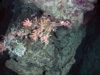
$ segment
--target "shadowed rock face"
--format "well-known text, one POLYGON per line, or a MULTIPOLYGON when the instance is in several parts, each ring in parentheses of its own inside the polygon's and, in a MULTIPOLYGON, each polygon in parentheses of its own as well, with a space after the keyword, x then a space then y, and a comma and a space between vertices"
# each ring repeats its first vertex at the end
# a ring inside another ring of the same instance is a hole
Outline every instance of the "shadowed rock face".
POLYGON ((87 32, 86 36, 80 45, 76 52, 75 58, 76 60, 76 62, 71 69, 69 73, 69 75, 77 74, 78 75, 99 75, 100 73, 100 67, 99 63, 100 55, 100 33, 99 35, 100 31, 100 18, 95 17, 93 20, 92 19, 88 25, 89 25, 87 28, 87 32))
POLYGON ((100 3, 99 3, 94 6, 96 6, 95 11, 93 11, 86 14, 88 15, 92 14, 92 19, 88 22, 87 26, 88 24, 86 31, 86 35, 83 40, 79 47, 78 48, 76 52, 75 58, 76 60, 76 62, 72 67, 68 75, 100 75, 100 60, 99 62, 100 56, 100 14, 97 13, 100 12, 100 6, 98 4, 100 4, 100 3))

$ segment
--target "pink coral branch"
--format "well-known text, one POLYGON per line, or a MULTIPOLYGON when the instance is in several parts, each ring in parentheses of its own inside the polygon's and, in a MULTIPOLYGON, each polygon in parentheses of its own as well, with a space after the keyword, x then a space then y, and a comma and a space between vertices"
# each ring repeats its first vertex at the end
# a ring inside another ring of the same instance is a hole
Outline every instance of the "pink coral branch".
POLYGON ((26 19, 23 23, 22 21, 24 27, 27 27, 32 25, 32 23, 27 17, 27 21, 26 19))

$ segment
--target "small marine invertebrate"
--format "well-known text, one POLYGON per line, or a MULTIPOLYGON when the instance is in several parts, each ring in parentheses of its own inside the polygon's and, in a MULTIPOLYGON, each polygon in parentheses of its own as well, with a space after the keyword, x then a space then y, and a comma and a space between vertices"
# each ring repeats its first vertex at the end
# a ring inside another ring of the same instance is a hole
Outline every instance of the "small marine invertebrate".
POLYGON ((38 38, 39 32, 38 30, 34 30, 33 34, 32 32, 31 35, 29 35, 30 38, 36 42, 38 38))
POLYGON ((32 25, 32 23, 28 18, 23 22, 22 22, 24 27, 27 27, 32 25))
POLYGON ((52 35, 49 34, 47 34, 41 38, 41 42, 44 43, 48 44, 49 43, 48 38, 52 35))

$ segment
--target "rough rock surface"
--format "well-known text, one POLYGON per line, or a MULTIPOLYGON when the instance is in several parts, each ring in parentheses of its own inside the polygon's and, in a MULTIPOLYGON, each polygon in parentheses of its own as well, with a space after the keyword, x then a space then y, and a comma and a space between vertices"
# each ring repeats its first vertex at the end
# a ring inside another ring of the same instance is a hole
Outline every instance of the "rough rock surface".
POLYGON ((76 51, 77 48, 81 42, 81 41, 84 36, 85 31, 83 30, 77 31, 79 32, 74 32, 68 33, 67 30, 60 29, 57 34, 58 39, 53 37, 55 39, 51 40, 54 41, 47 46, 45 46, 40 43, 35 43, 30 41, 26 42, 28 43, 28 48, 26 54, 22 57, 17 57, 13 59, 11 59, 6 62, 6 66, 14 71, 20 75, 42 75, 45 70, 46 75, 66 75, 69 71, 72 65, 73 64, 75 63, 75 59, 74 58, 76 51), (14 60, 15 59, 17 60, 14 60))

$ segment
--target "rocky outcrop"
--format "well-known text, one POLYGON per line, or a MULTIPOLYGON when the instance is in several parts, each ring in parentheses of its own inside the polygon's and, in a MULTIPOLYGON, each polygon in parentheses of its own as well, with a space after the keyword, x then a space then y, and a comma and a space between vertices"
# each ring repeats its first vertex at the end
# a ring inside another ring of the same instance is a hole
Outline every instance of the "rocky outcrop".
MULTIPOLYGON (((99 75, 100 69, 99 63, 100 47, 100 34, 99 36, 100 30, 100 18, 96 17, 98 15, 94 15, 94 17, 89 16, 91 17, 90 18, 85 19, 87 24, 87 28, 85 31, 85 26, 79 29, 70 31, 66 28, 68 27, 58 27, 58 28, 57 32, 53 32, 51 37, 49 39, 50 43, 48 45, 42 44, 40 41, 36 42, 31 41, 33 40, 23 38, 21 39, 18 37, 16 37, 19 42, 20 40, 20 45, 17 45, 16 47, 16 43, 13 47, 11 44, 11 47, 14 48, 14 47, 19 50, 20 50, 22 45, 25 44, 26 44, 25 46, 27 49, 25 53, 26 54, 21 57, 19 57, 10 53, 9 54, 11 59, 7 60, 9 58, 3 60, 2 61, 3 57, 0 62, 0 67, 2 62, 3 63, 2 67, 4 66, 4 62, 6 61, 5 65, 7 67, 20 75, 99 75), (87 22, 88 19, 88 24, 87 22)), ((14 14, 9 25, 9 28, 6 34, 9 34, 11 31, 11 27, 13 30, 17 30, 21 28, 21 23, 25 18, 33 19, 34 14, 39 18, 43 12, 44 11, 41 11, 35 7, 34 6, 31 2, 31 0, 20 0, 21 2, 16 1, 14 4, 15 6, 14 10, 11 10, 15 13, 14 14), (22 4, 23 3, 25 4, 22 4), (27 4, 28 3, 30 4, 27 4)), ((86 0, 89 1, 95 1, 93 0, 86 0)), ((6 74, 4 73, 0 73, 1 74, 6 74)), ((93 14, 95 14, 94 11, 93 14)), ((91 13, 87 14, 90 15, 90 14, 91 13)), ((39 7, 42 5, 38 6, 39 7)), ((45 11, 44 8, 43 10, 45 11)), ((48 8, 48 10, 47 13, 49 10, 48 8)), ((2 69, 1 67, 0 70, 2 69)), ((48 1, 50 0, 46 0, 48 1)), ((6 21, 5 19, 4 21, 6 21)), ((80 20, 79 22, 81 22, 80 20)), ((6 56, 8 57, 8 55, 6 56)), ((13 74, 15 75, 15 73, 13 74)), ((42 10, 42 7, 41 8, 42 10)))
MULTIPOLYGON (((22 57, 14 55, 11 53, 9 53, 11 59, 6 61, 6 67, 7 67, 20 75, 43 75, 45 72, 45 75, 66 75, 69 71, 71 67, 75 62, 74 55, 75 57, 76 50, 81 42, 83 38, 85 35, 85 27, 81 28, 77 30, 71 30, 71 31, 66 27, 58 27, 58 28, 57 32, 53 32, 51 37, 49 39, 50 43, 47 45, 43 44, 39 41, 35 42, 28 38, 27 39, 18 37, 18 36, 15 37, 16 41, 6 42, 6 44, 10 45, 10 49, 13 49, 12 52, 16 47, 16 50, 24 49, 20 47, 23 45, 26 47, 26 51, 24 55, 22 57), (21 45, 18 45, 19 44, 21 45)), ((23 13, 23 12, 16 13, 19 15, 16 17, 16 21, 13 22, 13 19, 12 21, 10 25, 11 25, 8 30, 7 34, 8 34, 12 31, 16 31, 20 29, 21 29, 21 21, 23 20, 23 16, 25 19, 25 14, 27 15, 31 15, 30 13, 34 11, 30 8, 26 6, 26 7, 22 9, 24 9, 27 10, 23 13), (29 12, 26 11, 30 11, 31 12, 29 12), (26 12, 27 12, 28 13, 24 13, 26 12)), ((26 17, 27 19, 27 16, 26 17)))

